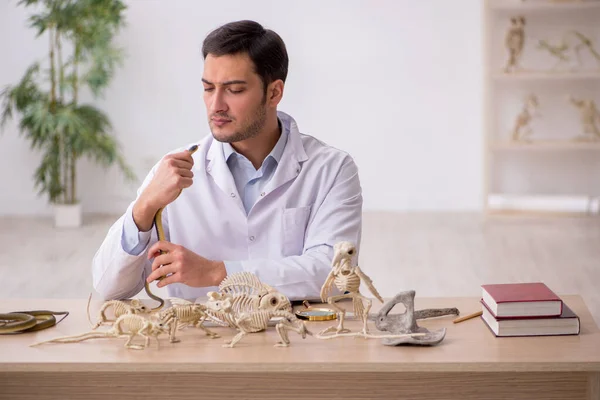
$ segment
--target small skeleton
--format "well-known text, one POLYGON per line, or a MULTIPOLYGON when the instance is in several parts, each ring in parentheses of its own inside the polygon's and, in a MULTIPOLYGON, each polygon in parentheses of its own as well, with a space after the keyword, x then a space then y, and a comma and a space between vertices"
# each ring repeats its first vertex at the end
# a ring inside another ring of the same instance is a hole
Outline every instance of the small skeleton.
MULTIPOLYGON (((227 295, 231 302, 231 307, 234 314, 249 313, 260 310, 265 311, 292 311, 291 303, 287 297, 270 286, 260 281, 257 276, 249 272, 240 272, 226 277, 219 286, 219 293, 222 295, 227 295)), ((228 320, 229 316, 211 312, 212 318, 216 322, 220 321, 222 325, 229 326, 233 328, 237 326, 235 320, 228 320)))
POLYGON ((338 334, 350 331, 343 326, 345 314, 345 310, 335 305, 335 302, 347 298, 351 298, 353 302, 355 316, 363 321, 363 328, 362 333, 366 335, 368 332, 367 326, 368 314, 372 304, 371 300, 363 296, 359 291, 361 280, 365 283, 371 292, 377 299, 383 303, 383 299, 375 288, 370 278, 362 272, 358 265, 353 265, 352 261, 356 252, 356 247, 351 242, 339 242, 334 245, 334 256, 332 262, 332 268, 321 290, 321 298, 323 302, 327 301, 327 303, 339 313, 339 323, 337 328, 333 326, 323 330, 320 334, 322 335, 329 332, 336 331, 338 334), (333 284, 344 294, 329 297, 333 284), (368 306, 362 305, 364 300, 368 306))
POLYGON ((549 54, 557 59, 557 63, 553 65, 552 70, 556 70, 562 63, 570 62, 570 57, 566 54, 570 48, 568 42, 564 38, 560 43, 555 45, 550 43, 546 40, 542 39, 538 41, 538 48, 542 50, 548 51, 549 54))
MULTIPOLYGON (((92 326, 92 330, 96 329, 100 326, 106 324, 111 324, 116 321, 107 319, 105 312, 108 308, 112 308, 115 319, 126 314, 141 314, 149 312, 148 308, 138 299, 132 299, 129 304, 119 300, 111 300, 104 303, 99 311, 99 313, 96 324, 92 326)), ((87 311, 88 319, 91 325, 89 310, 89 306, 91 298, 91 294, 88 300, 87 311)))
POLYGON ((159 346, 158 335, 165 333, 169 333, 167 329, 162 323, 158 323, 147 319, 139 315, 133 314, 124 314, 116 319, 112 327, 107 331, 103 332, 93 331, 78 335, 61 337, 45 341, 32 344, 31 346, 35 346, 46 343, 75 343, 90 339, 103 338, 120 338, 127 337, 128 339, 124 345, 126 348, 139 350, 147 348, 149 344, 150 337, 155 337, 157 342, 157 346, 159 346), (139 335, 145 339, 144 345, 131 344, 132 340, 139 335))
POLYGON ((579 65, 580 65, 581 67, 582 63, 580 55, 580 50, 585 47, 591 55, 595 58, 598 63, 600 63, 600 55, 594 46, 592 40, 579 31, 571 31, 572 35, 574 35, 579 42, 580 43, 575 46, 575 50, 579 65))
MULTIPOLYGON (((561 63, 571 62, 572 60, 569 50, 573 49, 577 60, 577 67, 582 67, 581 50, 585 49, 595 58, 598 63, 600 63, 600 53, 596 50, 593 41, 582 33, 576 30, 572 30, 565 33, 558 44, 552 44, 545 40, 538 40, 538 48, 546 51, 558 60, 551 70, 556 70, 561 63)), ((572 63, 572 69, 575 69, 576 66, 572 63)))
POLYGON ((169 326, 170 343, 176 343, 181 340, 175 338, 175 334, 177 330, 189 325, 193 325, 197 328, 203 329, 205 333, 212 338, 219 338, 218 334, 209 330, 203 326, 204 321, 208 318, 207 309, 206 305, 193 303, 182 299, 170 299, 174 306, 162 311, 158 314, 157 319, 165 326, 169 326))
POLYGON ((579 100, 572 97, 573 96, 568 96, 567 100, 580 110, 580 116, 583 127, 584 134, 582 138, 584 140, 600 140, 600 129, 598 124, 600 124, 600 112, 597 107, 595 101, 591 99, 583 99, 579 100))
POLYGON ((525 18, 522 16, 511 18, 511 25, 505 36, 505 45, 510 53, 505 68, 505 73, 514 72, 520 68, 520 59, 523 51, 525 40, 524 25, 525 27, 525 18))
POLYGON ((229 325, 239 330, 239 333, 230 341, 226 341, 223 347, 233 348, 243 337, 249 333, 259 332, 267 329, 269 322, 272 318, 281 318, 275 326, 281 340, 274 345, 277 347, 288 347, 290 343, 287 330, 292 330, 296 332, 304 338, 311 334, 306 328, 303 321, 299 320, 296 316, 289 311, 272 309, 237 313, 232 308, 233 301, 231 295, 213 292, 208 292, 209 299, 205 305, 229 325))
POLYGON ((518 141, 527 140, 526 137, 532 134, 530 123, 534 115, 538 115, 536 112, 538 108, 539 104, 537 97, 533 94, 530 94, 525 100, 525 102, 521 111, 518 115, 516 119, 512 134, 512 141, 518 141))

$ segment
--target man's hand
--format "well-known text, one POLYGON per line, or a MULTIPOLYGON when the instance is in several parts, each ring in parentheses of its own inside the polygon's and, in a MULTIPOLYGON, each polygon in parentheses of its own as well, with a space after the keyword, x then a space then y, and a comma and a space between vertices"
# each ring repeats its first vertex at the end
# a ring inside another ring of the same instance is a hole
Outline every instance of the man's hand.
POLYGON ((133 209, 133 218, 138 228, 142 231, 148 231, 152 226, 154 217, 157 211, 169 204, 177 198, 183 189, 191 186, 193 182, 193 175, 192 168, 194 163, 191 152, 185 149, 184 151, 165 156, 161 161, 154 176, 151 181, 140 196, 133 209))
POLYGON ((216 286, 226 277, 226 270, 223 262, 209 260, 179 245, 164 241, 159 241, 152 246, 148 252, 148 259, 154 258, 152 265, 152 273, 148 276, 147 281, 149 283, 163 276, 167 276, 157 284, 158 288, 169 284, 177 282, 185 284, 192 287, 201 287, 216 286), (159 254, 162 250, 166 254, 159 254))

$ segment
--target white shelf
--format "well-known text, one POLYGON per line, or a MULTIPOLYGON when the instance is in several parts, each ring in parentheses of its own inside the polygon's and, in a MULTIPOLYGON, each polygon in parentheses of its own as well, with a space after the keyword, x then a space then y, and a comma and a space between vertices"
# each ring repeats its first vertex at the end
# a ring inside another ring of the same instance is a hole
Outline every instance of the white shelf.
POLYGON ((573 140, 569 141, 565 140, 545 141, 533 141, 529 142, 505 142, 493 143, 490 148, 495 151, 570 151, 574 150, 579 151, 587 151, 591 150, 598 151, 600 150, 600 141, 595 142, 591 141, 577 140, 573 140))
POLYGON ((600 1, 550 1, 534 1, 536 0, 523 1, 515 0, 517 1, 497 0, 490 5, 491 9, 501 11, 511 11, 515 12, 524 11, 555 11, 578 10, 600 10, 600 1))
POLYGON ((569 80, 600 80, 600 70, 598 71, 586 71, 574 73, 562 72, 538 72, 538 71, 514 73, 510 74, 499 72, 492 75, 492 79, 499 81, 525 81, 529 80, 534 81, 543 81, 550 80, 548 81, 569 80))

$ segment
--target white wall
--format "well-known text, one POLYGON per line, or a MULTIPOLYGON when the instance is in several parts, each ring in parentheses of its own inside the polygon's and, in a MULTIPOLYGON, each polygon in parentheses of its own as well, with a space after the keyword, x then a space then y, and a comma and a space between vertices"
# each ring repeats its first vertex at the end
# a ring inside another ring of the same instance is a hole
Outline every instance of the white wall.
MULTIPOLYGON (((96 103, 108 113, 127 158, 141 180, 150 167, 166 152, 208 134, 200 80, 202 73, 201 42, 208 32, 221 24, 238 19, 253 19, 278 32, 286 43, 290 57, 290 72, 281 109, 294 116, 302 130, 352 154, 359 167, 365 196, 365 210, 478 210, 481 204, 482 178, 482 68, 481 0, 407 0, 367 1, 347 0, 300 2, 227 0, 218 3, 193 0, 140 0, 128 2, 128 27, 118 38, 129 55, 103 100, 96 103)), ((0 139, 0 214, 44 214, 50 211, 44 198, 36 198, 31 178, 40 157, 29 150, 29 144, 18 136, 15 123, 10 123, 0 139)), ((13 1, 0 1, 0 86, 16 82, 30 63, 45 52, 46 38, 35 40, 32 31, 26 27, 26 12, 13 1)), ((80 194, 85 210, 91 212, 122 212, 138 185, 125 185, 116 171, 107 172, 83 161, 78 175, 80 194)))

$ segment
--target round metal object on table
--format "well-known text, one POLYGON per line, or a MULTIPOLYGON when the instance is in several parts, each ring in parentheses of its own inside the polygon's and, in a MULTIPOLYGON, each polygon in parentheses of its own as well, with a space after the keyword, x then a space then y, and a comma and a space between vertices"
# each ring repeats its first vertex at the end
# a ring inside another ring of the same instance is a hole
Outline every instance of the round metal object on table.
POLYGON ((294 313, 299 319, 311 321, 324 321, 335 320, 337 317, 337 313, 332 310, 324 308, 313 307, 306 301, 302 302, 306 308, 298 310, 294 313))

